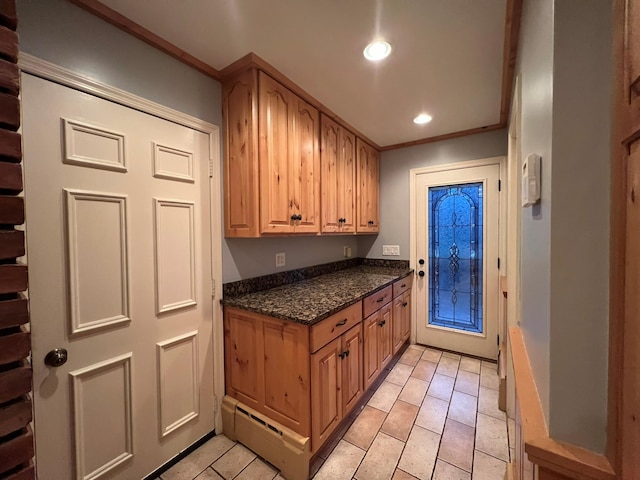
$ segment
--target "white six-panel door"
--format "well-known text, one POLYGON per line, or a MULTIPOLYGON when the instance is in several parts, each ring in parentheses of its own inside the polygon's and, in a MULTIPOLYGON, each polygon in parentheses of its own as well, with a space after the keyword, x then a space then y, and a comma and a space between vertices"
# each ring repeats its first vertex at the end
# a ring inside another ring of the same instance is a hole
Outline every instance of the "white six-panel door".
POLYGON ((23 125, 27 235, 33 351, 35 423, 38 479, 140 479, 214 428, 211 276, 210 199, 208 172, 208 135, 27 74, 22 77, 23 125), (58 368, 44 365, 45 354, 56 347, 68 350, 68 362, 58 368))

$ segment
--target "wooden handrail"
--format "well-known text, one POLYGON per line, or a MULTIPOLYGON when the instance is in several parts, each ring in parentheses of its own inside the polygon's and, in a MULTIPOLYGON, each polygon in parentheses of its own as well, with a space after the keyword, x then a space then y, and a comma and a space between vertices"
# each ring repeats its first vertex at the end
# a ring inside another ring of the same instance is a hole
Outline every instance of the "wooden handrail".
POLYGON ((614 480, 616 476, 614 470, 605 456, 571 444, 552 439, 549 435, 545 419, 521 330, 517 327, 510 327, 509 332, 515 378, 516 391, 520 408, 525 449, 531 462, 572 478, 603 480, 614 480))

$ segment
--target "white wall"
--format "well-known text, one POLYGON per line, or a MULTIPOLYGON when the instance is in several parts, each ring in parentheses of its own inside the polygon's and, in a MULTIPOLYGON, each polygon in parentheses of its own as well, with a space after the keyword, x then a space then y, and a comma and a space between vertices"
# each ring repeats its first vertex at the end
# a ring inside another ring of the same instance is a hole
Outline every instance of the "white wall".
POLYGON ((522 210, 521 245, 521 327, 545 417, 549 417, 550 333, 550 249, 551 227, 551 165, 552 131, 553 55, 553 0, 532 0, 524 2, 517 70, 521 83, 521 158, 531 153, 536 153, 541 156, 541 200, 539 204, 522 210))
POLYGON ((551 436, 601 453, 605 450, 607 410, 609 199, 610 140, 611 4, 610 0, 532 0, 524 3, 517 71, 521 79, 522 99, 521 158, 533 152, 542 155, 542 197, 540 205, 523 210, 522 226, 522 309, 521 326, 551 436))
MULTIPOLYGON (((217 125, 222 126, 221 91, 220 83, 118 29, 65 0, 18 0, 20 46, 23 51, 73 71, 217 125)), ((353 256, 357 256, 357 238, 352 237, 282 237, 274 239, 223 239, 222 246, 223 281, 227 282, 321 263, 326 263, 343 259, 342 246, 351 246, 353 256), (287 253, 287 266, 275 269, 275 253, 287 253)))
POLYGON ((381 231, 377 236, 373 235, 360 237, 358 241, 359 254, 363 257, 409 260, 410 236, 410 220, 409 216, 410 202, 410 185, 409 170, 415 168, 507 155, 507 130, 498 130, 459 138, 383 152, 381 157, 380 176, 380 219, 381 231), (382 257, 382 245, 400 245, 400 256, 382 257))
POLYGON ((612 8, 610 0, 555 0, 554 22, 553 141, 551 240, 551 362, 549 427, 551 436, 603 453, 605 448, 607 417, 608 326, 610 171, 611 62, 612 8))

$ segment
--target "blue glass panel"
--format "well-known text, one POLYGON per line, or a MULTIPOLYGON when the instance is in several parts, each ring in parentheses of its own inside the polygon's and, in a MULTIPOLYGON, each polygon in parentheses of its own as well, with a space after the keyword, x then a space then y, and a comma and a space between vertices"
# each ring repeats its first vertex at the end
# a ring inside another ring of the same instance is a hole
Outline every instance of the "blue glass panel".
POLYGON ((449 328, 479 333, 483 332, 482 297, 482 265, 483 253, 482 239, 483 183, 470 183, 450 186, 430 187, 428 196, 429 222, 428 242, 429 248, 429 323, 449 328))

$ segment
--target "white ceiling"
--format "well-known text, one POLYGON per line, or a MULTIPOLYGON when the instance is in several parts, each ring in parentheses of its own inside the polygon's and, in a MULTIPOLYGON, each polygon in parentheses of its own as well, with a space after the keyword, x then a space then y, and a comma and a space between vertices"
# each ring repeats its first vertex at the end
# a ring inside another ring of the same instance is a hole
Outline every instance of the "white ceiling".
POLYGON ((197 58, 220 70, 251 51, 257 54, 381 147, 498 123, 500 119, 501 84, 506 0, 172 0, 134 1, 128 0, 100 0, 105 4, 197 58), (393 46, 391 56, 379 63, 368 62, 362 55, 363 46, 376 37, 382 37, 393 46), (423 110, 434 117, 430 124, 418 127, 411 120, 423 110))

